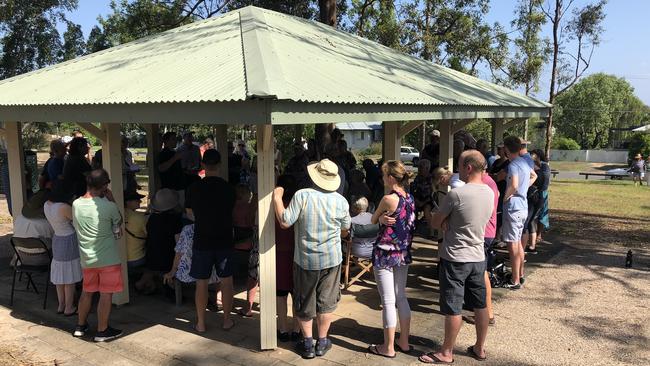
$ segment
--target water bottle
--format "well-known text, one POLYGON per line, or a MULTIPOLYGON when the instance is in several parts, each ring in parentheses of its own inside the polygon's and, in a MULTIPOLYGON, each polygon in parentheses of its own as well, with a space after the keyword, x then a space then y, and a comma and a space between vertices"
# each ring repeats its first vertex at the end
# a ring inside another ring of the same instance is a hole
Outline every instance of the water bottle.
POLYGON ((633 254, 632 250, 629 250, 627 253, 625 262, 625 266, 626 268, 630 268, 632 267, 633 259, 633 254))

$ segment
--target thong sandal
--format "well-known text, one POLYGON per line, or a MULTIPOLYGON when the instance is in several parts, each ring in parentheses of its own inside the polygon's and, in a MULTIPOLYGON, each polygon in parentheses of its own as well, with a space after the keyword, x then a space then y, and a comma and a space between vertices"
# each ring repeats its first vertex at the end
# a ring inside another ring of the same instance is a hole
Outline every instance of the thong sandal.
POLYGON ((406 354, 410 354, 414 351, 414 347, 411 345, 408 346, 408 349, 403 349, 397 344, 395 344, 395 346, 396 350, 402 353, 406 354))
POLYGON ((243 308, 242 308, 238 310, 238 314, 243 317, 248 318, 254 317, 252 311, 249 313, 244 312, 243 308))
POLYGON ((396 357, 396 354, 392 355, 392 356, 380 353, 378 350, 377 345, 370 345, 367 349, 368 352, 372 354, 387 358, 391 358, 391 359, 396 357))
POLYGON ((454 360, 448 362, 446 361, 440 360, 436 355, 435 357, 434 352, 429 352, 419 356, 418 360, 423 363, 430 364, 450 364, 454 363, 454 360))
POLYGON ((478 361, 484 361, 488 358, 486 357, 488 356, 480 357, 480 355, 476 353, 473 346, 469 346, 467 349, 467 351, 468 355, 478 361))
POLYGON ((202 331, 197 329, 197 324, 193 323, 195 324, 191 324, 191 327, 192 331, 193 331, 198 334, 202 334, 206 332, 205 330, 202 331))

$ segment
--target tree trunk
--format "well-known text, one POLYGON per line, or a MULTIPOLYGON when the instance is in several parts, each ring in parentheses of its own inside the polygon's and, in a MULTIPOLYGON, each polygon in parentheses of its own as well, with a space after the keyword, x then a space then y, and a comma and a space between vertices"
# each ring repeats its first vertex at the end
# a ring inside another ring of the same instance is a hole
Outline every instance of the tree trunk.
MULTIPOLYGON (((559 37, 558 33, 562 6, 562 0, 555 0, 555 10, 553 22, 553 52, 552 67, 549 97, 549 103, 553 104, 556 95, 555 93, 557 72, 557 68, 559 48, 559 37)), ((550 160, 550 152, 552 140, 553 112, 553 108, 550 108, 546 128, 546 139, 545 154, 547 159, 550 160)))
MULTIPOLYGON (((319 21, 335 28, 337 24, 336 5, 336 0, 319 0, 319 21)), ((332 124, 315 124, 315 142, 317 151, 320 159, 325 149, 326 144, 330 142, 329 133, 333 128, 332 124)))

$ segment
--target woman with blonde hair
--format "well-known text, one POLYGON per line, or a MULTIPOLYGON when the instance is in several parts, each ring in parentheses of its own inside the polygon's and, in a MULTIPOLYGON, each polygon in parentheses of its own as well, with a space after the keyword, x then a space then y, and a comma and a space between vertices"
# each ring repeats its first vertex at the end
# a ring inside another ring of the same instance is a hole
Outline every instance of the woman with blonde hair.
POLYGON ((452 189, 460 187, 465 184, 460 178, 458 173, 454 173, 446 168, 440 167, 434 170, 433 175, 433 183, 437 188, 439 190, 448 186, 452 189))
POLYGON ((383 308, 382 312, 384 333, 384 343, 380 345, 370 345, 367 352, 392 359, 396 356, 395 347, 399 351, 405 353, 411 352, 413 348, 409 343, 410 322, 411 314, 409 304, 405 292, 409 264, 412 262, 411 249, 413 234, 415 226, 415 206, 413 197, 405 190, 409 183, 410 176, 401 161, 388 161, 382 165, 383 182, 387 193, 382 199, 371 220, 372 224, 381 223, 380 233, 372 251, 372 259, 375 277, 383 308), (398 317, 400 325, 400 337, 395 343, 395 334, 398 317))

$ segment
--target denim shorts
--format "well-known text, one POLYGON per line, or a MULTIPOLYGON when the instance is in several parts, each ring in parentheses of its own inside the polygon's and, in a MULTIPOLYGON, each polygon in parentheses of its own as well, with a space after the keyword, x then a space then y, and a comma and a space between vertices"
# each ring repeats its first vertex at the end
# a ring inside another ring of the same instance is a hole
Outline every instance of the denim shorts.
POLYGON ((509 243, 518 242, 520 241, 523 233, 524 225, 528 215, 528 210, 518 210, 512 211, 508 210, 504 210, 503 215, 503 224, 501 233, 502 237, 502 241, 509 243))
POLYGON ((486 289, 484 276, 485 268, 485 262, 453 262, 441 259, 439 264, 440 304, 440 311, 445 315, 460 315, 464 305, 469 309, 484 309, 486 306, 486 289))

